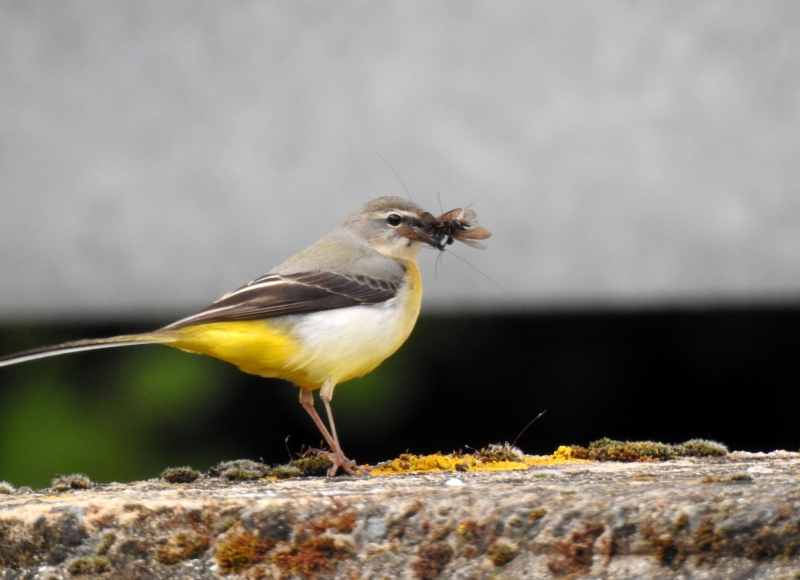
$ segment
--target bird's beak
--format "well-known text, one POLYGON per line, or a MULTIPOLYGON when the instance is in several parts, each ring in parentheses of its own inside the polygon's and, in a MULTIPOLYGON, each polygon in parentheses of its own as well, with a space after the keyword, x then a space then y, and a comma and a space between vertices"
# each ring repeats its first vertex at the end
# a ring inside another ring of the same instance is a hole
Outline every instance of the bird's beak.
POLYGON ((440 240, 428 233, 432 229, 435 219, 430 213, 426 212, 419 217, 421 218, 412 225, 405 224, 397 228, 397 232, 404 237, 410 240, 428 244, 436 248, 441 249, 442 245, 440 240))

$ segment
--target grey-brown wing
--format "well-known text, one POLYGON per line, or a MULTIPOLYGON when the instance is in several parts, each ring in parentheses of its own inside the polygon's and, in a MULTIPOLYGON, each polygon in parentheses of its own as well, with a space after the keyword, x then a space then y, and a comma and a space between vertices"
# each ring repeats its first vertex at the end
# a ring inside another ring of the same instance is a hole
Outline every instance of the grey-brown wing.
POLYGON ((291 274, 268 274, 251 282, 247 285, 224 296, 199 312, 167 326, 162 330, 173 330, 204 323, 249 320, 321 311, 360 305, 378 304, 393 298, 399 290, 399 282, 380 280, 363 276, 348 276, 327 272, 291 274))

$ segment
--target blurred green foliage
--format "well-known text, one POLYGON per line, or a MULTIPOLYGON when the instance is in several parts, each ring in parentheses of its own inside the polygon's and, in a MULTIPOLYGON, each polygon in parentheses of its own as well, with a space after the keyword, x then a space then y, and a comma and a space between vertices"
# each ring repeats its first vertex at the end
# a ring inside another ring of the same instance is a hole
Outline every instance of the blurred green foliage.
POLYGON ((158 347, 140 347, 115 358, 116 368, 101 367, 103 372, 91 372, 84 378, 78 366, 68 356, 28 363, 24 367, 3 369, 0 419, 0 478, 14 480, 18 485, 47 486, 55 473, 87 472, 96 481, 128 480, 155 475, 165 466, 158 452, 156 435, 162 423, 181 424, 190 431, 192 421, 212 406, 222 386, 217 379, 220 374, 211 362, 158 347), (105 381, 107 388, 96 388, 97 381, 105 381))

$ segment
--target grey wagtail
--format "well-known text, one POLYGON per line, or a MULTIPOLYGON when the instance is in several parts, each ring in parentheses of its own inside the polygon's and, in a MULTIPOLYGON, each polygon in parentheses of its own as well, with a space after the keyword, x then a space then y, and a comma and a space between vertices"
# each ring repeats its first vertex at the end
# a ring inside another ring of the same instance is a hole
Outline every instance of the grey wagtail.
POLYGON ((339 443, 330 405, 335 385, 370 372, 404 343, 418 318, 422 295, 421 277, 416 261, 423 243, 441 249, 453 239, 484 238, 490 234, 482 228, 468 229, 476 215, 470 210, 449 212, 437 219, 410 201, 394 197, 381 197, 363 205, 330 234, 261 277, 228 294, 197 313, 150 333, 76 341, 40 348, 0 358, 0 367, 59 354, 135 344, 162 344, 193 353, 205 354, 234 364, 246 373, 288 380, 300 388, 300 401, 315 423, 330 448, 331 476, 340 468, 352 475, 357 464, 345 457, 339 443), (313 407, 313 391, 318 389, 326 410, 330 431, 313 407))

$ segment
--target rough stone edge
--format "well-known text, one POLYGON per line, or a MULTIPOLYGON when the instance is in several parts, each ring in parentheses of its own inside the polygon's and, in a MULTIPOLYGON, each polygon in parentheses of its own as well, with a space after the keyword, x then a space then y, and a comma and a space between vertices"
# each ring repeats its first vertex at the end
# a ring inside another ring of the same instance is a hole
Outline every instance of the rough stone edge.
POLYGON ((168 484, 155 480, 61 493, 19 493, 0 497, 0 578, 54 579, 83 577, 150 578, 327 577, 354 575, 361 578, 478 578, 490 576, 540 578, 673 578, 677 574, 691 574, 691 578, 795 578, 800 570, 800 453, 777 452, 770 454, 733 453, 728 458, 641 464, 600 463, 570 464, 519 472, 451 473, 359 479, 319 478, 279 482, 168 484))

